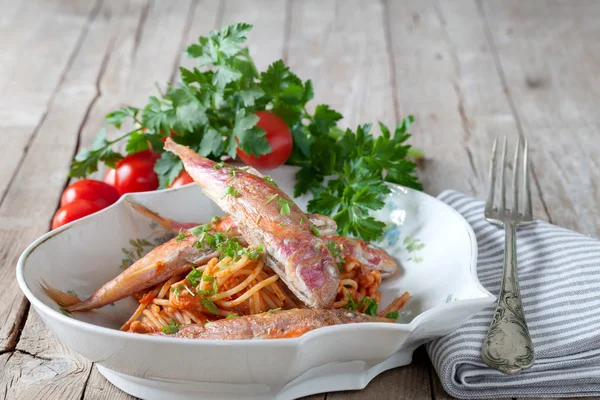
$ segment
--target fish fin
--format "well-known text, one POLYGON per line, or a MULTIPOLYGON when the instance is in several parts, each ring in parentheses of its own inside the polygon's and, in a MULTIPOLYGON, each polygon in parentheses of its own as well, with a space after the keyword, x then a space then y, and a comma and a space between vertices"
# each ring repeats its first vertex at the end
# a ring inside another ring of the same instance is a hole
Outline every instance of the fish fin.
POLYGON ((81 300, 75 295, 58 290, 49 285, 46 281, 42 280, 44 284, 40 284, 40 286, 49 297, 61 307, 69 307, 81 303, 81 300))
POLYGON ((157 213, 140 204, 136 203, 130 199, 126 199, 125 202, 132 208, 136 211, 159 224, 161 226, 171 231, 177 233, 175 228, 173 226, 172 221, 167 218, 162 217, 157 213))

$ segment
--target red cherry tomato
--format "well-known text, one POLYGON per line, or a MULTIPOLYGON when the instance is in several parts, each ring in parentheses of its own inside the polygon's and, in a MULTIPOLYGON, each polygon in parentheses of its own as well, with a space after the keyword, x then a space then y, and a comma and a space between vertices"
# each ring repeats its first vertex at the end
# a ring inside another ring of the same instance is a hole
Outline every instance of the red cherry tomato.
POLYGON ((104 177, 103 181, 109 185, 115 187, 116 179, 116 170, 112 168, 109 168, 106 173, 104 177))
POLYGON ((94 213, 104 208, 102 205, 94 201, 78 199, 60 208, 54 216, 52 223, 52 229, 55 229, 61 226, 94 213))
POLYGON ((266 131, 266 137, 272 149, 271 153, 257 157, 253 155, 249 155, 238 149, 237 153, 241 160, 253 167, 260 169, 272 169, 281 166, 289 157, 292 151, 293 142, 291 132, 285 121, 278 116, 268 111, 259 111, 255 113, 259 118, 257 125, 266 131))
POLYGON ((87 179, 83 179, 72 184, 66 188, 61 197, 61 207, 80 199, 94 201, 104 207, 106 207, 116 202, 120 196, 115 188, 101 181, 87 179))
POLYGON ((149 150, 145 150, 128 156, 118 162, 115 174, 115 182, 114 186, 121 195, 127 193, 136 192, 151 191, 157 189, 159 184, 158 177, 154 170, 155 161, 160 157, 159 153, 149 150))
POLYGON ((169 186, 169 188, 174 188, 186 185, 187 184, 193 182, 193 180, 189 174, 184 170, 182 170, 178 176, 169 186))

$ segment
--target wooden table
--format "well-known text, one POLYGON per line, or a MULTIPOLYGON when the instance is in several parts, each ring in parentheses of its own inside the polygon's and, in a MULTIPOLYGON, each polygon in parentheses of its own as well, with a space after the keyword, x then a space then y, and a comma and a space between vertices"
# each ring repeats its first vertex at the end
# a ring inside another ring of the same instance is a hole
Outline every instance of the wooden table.
MULTIPOLYGON (((108 111, 125 104, 141 105, 157 90, 154 83, 177 82, 179 64, 192 65, 181 55, 185 45, 225 23, 244 21, 255 24, 248 43, 260 69, 281 57, 299 76, 314 79, 317 102, 328 103, 343 113, 347 125, 380 120, 390 124, 410 113, 416 115, 413 143, 424 150, 427 159, 418 172, 427 192, 435 195, 449 187, 483 198, 489 151, 494 136, 524 134, 531 140, 536 216, 595 237, 600 232, 600 135, 600 1, 588 0, 554 2, 538 0, 383 1, 183 0, 176 1, 110 0, 87 1, 47 0, 15 1, 0 0, 0 133, 2 140, 0 171, 0 399, 130 399, 103 378, 91 362, 66 348, 48 331, 23 296, 15 280, 15 262, 25 246, 47 230, 66 182, 69 163, 79 147, 88 146, 108 111)), ((422 348, 417 351, 412 365, 384 373, 361 392, 329 393, 327 399, 352 399, 447 398, 422 348)))

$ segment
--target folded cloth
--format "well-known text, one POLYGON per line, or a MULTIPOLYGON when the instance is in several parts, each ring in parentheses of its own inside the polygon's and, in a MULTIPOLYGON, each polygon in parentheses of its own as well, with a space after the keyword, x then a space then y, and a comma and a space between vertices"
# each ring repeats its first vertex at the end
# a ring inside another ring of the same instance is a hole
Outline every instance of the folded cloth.
MULTIPOLYGON (((541 221, 537 221, 531 225, 519 228, 517 232, 517 256, 520 287, 524 312, 534 345, 535 363, 532 368, 517 375, 505 375, 486 366, 481 359, 480 351, 495 308, 491 306, 478 313, 457 330, 428 344, 427 350, 444 388, 451 395, 463 399, 509 397, 567 397, 600 395, 600 241, 541 221)), ((438 197, 461 213, 471 225, 476 235, 478 244, 478 278, 492 294, 498 295, 503 268, 504 230, 485 221, 483 213, 484 203, 454 191, 445 191, 438 197)))

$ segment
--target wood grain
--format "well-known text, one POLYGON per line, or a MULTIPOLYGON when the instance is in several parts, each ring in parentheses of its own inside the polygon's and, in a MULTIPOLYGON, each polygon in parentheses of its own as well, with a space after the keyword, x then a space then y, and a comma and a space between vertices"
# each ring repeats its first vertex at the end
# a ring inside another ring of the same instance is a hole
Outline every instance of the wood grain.
MULTIPOLYGON (((0 25, 0 130, 2 134, 4 153, 0 160, 0 203, 7 191, 7 187, 13 182, 14 175, 20 165, 33 137, 36 135, 49 107, 52 103, 65 72, 69 68, 73 55, 85 32, 86 27, 96 10, 94 2, 90 1, 70 4, 57 0, 31 2, 27 7, 16 7, 19 2, 12 6, 2 4, 2 19, 0 25)), ((0 338, 5 336, 0 327, 0 338)), ((4 347, 4 343, 0 341, 0 350, 4 347)))
MULTIPOLYGON (((4 399, 66 399, 81 398, 92 364, 89 360, 72 351, 62 344, 51 331, 46 328, 43 322, 36 313, 32 311, 28 318, 15 352, 4 354, 5 364, 0 370, 0 393, 4 393, 4 399)), ((0 357, 0 367, 3 361, 0 357)))
POLYGON ((251 2, 243 0, 227 0, 224 4, 222 19, 218 25, 230 24, 240 22, 244 22, 254 25, 248 36, 247 45, 252 56, 259 71, 267 70, 268 65, 283 57, 285 42, 286 6, 286 1, 274 0, 255 0, 251 2))
MULTIPOLYGON (((391 57, 386 46, 385 17, 385 8, 381 2, 349 1, 293 1, 291 6, 290 39, 287 52, 287 61, 291 69, 302 79, 312 79, 315 90, 315 98, 312 107, 317 104, 328 104, 343 115, 342 126, 355 128, 358 124, 383 122, 387 124, 395 124, 398 118, 394 109, 391 57)), ((378 126, 373 129, 378 132, 378 126)))
POLYGON ((482 2, 480 9, 489 26, 489 34, 498 56, 498 66, 505 81, 508 97, 511 102, 521 130, 530 140, 533 145, 532 159, 536 169, 538 184, 545 196, 547 208, 554 223, 596 237, 600 236, 600 214, 596 211, 600 200, 600 162, 598 156, 600 152, 598 105, 600 99, 598 66, 600 62, 600 26, 597 22, 600 17, 600 3, 593 1, 582 1, 573 3, 532 1, 528 2, 509 1, 504 3, 482 2))
MULTIPOLYGON (((314 80, 317 103, 327 103, 344 114, 346 127, 380 120, 390 125, 411 112, 416 118, 413 142, 424 149, 427 159, 419 173, 428 193, 436 194, 449 187, 483 198, 490 147, 495 135, 508 135, 512 141, 519 132, 530 138, 534 172, 534 202, 536 216, 592 236, 600 236, 600 214, 595 211, 600 200, 599 124, 600 3, 592 0, 573 2, 544 0, 491 2, 464 0, 458 2, 397 0, 363 1, 191 0, 172 2, 145 0, 49 1, 19 2, 0 0, 0 123, 5 152, 0 161, 0 319, 0 398, 85 398, 132 399, 106 381, 89 362, 63 346, 44 326, 34 310, 24 317, 28 307, 14 280, 14 265, 23 248, 46 230, 66 181, 69 162, 78 148, 89 145, 108 111, 126 104, 143 105, 149 97, 178 79, 177 65, 194 66, 182 53, 185 46, 221 24, 242 21, 255 24, 247 42, 260 70, 282 57, 301 78, 314 80)), ((423 398, 450 399, 420 348, 412 365, 387 372, 374 379, 364 391, 314 395, 311 400, 362 398, 423 398)))
MULTIPOLYGON (((13 348, 22 316, 26 308, 26 302, 14 279, 14 267, 19 255, 32 240, 46 231, 62 190, 66 174, 65 168, 71 158, 75 139, 75 135, 56 135, 56 132, 73 132, 78 130, 77 117, 83 111, 79 106, 79 102, 87 97, 85 90, 77 92, 73 90, 74 76, 72 70, 76 74, 94 66, 79 64, 74 58, 64 69, 65 76, 54 90, 56 94, 39 126, 30 127, 31 141, 25 154, 9 147, 5 150, 9 160, 16 154, 20 159, 18 172, 11 178, 11 169, 4 170, 5 176, 17 183, 6 188, 0 207, 0 279, 5 283, 0 294, 0 320, 4 321, 0 328, 0 351, 13 348), (63 118, 66 112, 72 118, 63 118)), ((82 47, 90 33, 85 30, 82 39, 82 47)), ((94 13, 92 24, 96 21, 98 13, 94 13)), ((85 17, 74 17, 73 20, 85 19, 85 17)), ((45 35, 42 30, 39 35, 45 35)))

